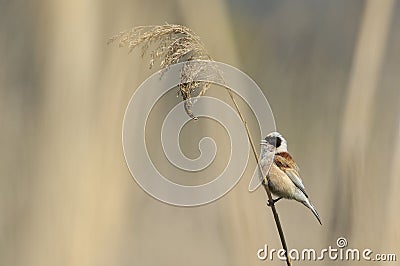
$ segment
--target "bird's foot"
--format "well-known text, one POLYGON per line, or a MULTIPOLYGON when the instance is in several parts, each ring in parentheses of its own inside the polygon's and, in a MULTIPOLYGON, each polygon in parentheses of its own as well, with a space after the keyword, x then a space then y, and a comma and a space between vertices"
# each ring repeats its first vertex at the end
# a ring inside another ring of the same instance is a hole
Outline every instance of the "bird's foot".
POLYGON ((275 206, 273 205, 281 199, 283 198, 281 197, 275 199, 269 200, 268 199, 267 206, 272 207, 270 206, 275 206))

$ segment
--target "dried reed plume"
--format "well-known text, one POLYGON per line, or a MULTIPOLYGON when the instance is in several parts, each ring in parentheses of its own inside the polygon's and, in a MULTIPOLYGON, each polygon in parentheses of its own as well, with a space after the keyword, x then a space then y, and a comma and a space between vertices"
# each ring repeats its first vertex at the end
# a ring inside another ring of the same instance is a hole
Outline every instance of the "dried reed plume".
MULTIPOLYGON (((159 26, 143 26, 135 27, 130 30, 123 31, 111 38, 108 43, 118 41, 120 47, 128 46, 130 52, 137 46, 142 46, 142 58, 151 45, 158 43, 150 54, 150 68, 152 68, 156 60, 161 60, 160 67, 163 68, 181 62, 197 60, 207 60, 212 61, 211 57, 205 49, 199 37, 190 29, 180 25, 167 24, 159 26)), ((223 80, 217 68, 210 67, 209 65, 205 67, 201 64, 187 64, 182 68, 179 88, 179 92, 185 102, 185 111, 192 119, 197 119, 191 109, 193 102, 191 98, 201 96, 206 92, 210 84, 208 82, 196 81, 201 72, 203 77, 205 73, 219 77, 223 80)), ((268 197, 274 218, 283 248, 286 253, 286 262, 288 266, 292 265, 291 264, 283 231, 275 205, 273 204, 272 195, 268 188, 269 176, 265 173, 265 177, 262 182, 264 188, 268 197)), ((257 152, 245 119, 237 104, 231 89, 226 88, 238 114, 243 122, 256 161, 260 171, 262 171, 257 152)))
MULTIPOLYGON (((167 24, 159 26, 140 26, 127 30, 123 31, 109 39, 108 43, 118 41, 120 47, 128 47, 130 53, 136 47, 141 46, 142 50, 142 58, 153 44, 155 46, 150 53, 150 62, 149 67, 152 68, 157 60, 160 61, 160 67, 164 68, 177 63, 195 60, 212 60, 211 57, 205 49, 199 37, 190 29, 184 26, 171 24, 167 24)), ((198 96, 203 96, 210 84, 206 82, 196 81, 196 73, 189 65, 184 67, 181 76, 181 83, 179 86, 179 93, 185 102, 184 106, 187 114, 194 119, 198 119, 193 113, 191 108, 193 103, 192 98, 198 96)))

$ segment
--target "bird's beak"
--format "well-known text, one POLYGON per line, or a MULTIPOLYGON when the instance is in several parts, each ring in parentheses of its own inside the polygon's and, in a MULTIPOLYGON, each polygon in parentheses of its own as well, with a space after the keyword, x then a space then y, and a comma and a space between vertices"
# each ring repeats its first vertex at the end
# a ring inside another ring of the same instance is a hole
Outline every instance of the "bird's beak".
POLYGON ((264 139, 262 139, 260 143, 260 145, 266 145, 267 143, 268 142, 264 139))

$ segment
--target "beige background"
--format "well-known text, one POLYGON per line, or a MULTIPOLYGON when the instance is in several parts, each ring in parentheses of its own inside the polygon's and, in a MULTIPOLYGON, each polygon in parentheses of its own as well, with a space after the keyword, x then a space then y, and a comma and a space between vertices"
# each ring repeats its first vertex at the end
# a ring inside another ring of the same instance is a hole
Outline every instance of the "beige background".
MULTIPOLYGON (((140 60, 140 51, 135 51, 128 56, 127 51, 106 45, 107 38, 119 31, 137 25, 177 23, 191 27, 202 39, 212 56, 217 60, 234 65, 248 74, 262 87, 273 109, 278 129, 289 141, 289 149, 302 169, 301 173, 307 189, 323 220, 322 228, 307 209, 294 202, 281 202, 277 205, 289 247, 322 249, 334 244, 339 236, 347 237, 351 248, 371 248, 376 252, 400 254, 399 191, 400 163, 400 72, 400 2, 395 0, 345 1, 191 1, 28 1, 0 1, 0 265, 264 265, 256 258, 256 251, 266 243, 273 248, 280 248, 279 240, 270 210, 265 207, 266 196, 261 189, 251 194, 247 190, 250 170, 233 190, 215 203, 196 208, 180 208, 163 204, 148 195, 133 181, 125 164, 121 144, 121 129, 124 110, 133 92, 156 69, 148 70, 148 59, 140 60)), ((215 171, 225 160, 225 136, 222 132, 215 138, 223 142, 215 171)), ((341 262, 314 262, 320 265, 347 265, 341 262)), ((196 144, 187 147, 187 153, 195 153, 196 144)), ((175 178, 185 181, 186 172, 175 178)), ((347 264, 370 265, 367 261, 347 264)), ((157 138, 158 133, 154 131, 148 138, 157 138)), ((308 265, 310 262, 295 262, 295 265, 308 265)), ((187 136, 195 133, 188 128, 187 136)), ((201 134, 196 130, 195 141, 201 134)))

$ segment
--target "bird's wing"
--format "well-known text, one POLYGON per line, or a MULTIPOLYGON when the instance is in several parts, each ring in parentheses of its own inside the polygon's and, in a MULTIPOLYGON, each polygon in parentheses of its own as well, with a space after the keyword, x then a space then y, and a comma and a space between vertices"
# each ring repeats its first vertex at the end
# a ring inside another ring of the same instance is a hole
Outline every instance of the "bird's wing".
POLYGON ((299 168, 289 153, 285 152, 280 153, 276 154, 274 160, 276 164, 291 180, 295 185, 298 188, 304 193, 307 198, 308 198, 308 196, 305 190, 305 188, 299 175, 299 168))

